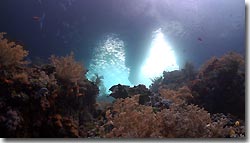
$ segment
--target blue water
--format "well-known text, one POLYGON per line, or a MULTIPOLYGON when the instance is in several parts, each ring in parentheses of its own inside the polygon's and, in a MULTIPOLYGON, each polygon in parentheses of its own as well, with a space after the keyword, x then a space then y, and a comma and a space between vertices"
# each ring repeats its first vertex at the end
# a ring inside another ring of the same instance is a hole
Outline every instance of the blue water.
POLYGON ((27 0, 23 1, 13 0, 0 1, 0 14, 1 18, 0 27, 0 32, 7 32, 10 39, 20 41, 30 53, 28 58, 35 63, 38 59, 45 62, 51 54, 62 56, 74 51, 76 60, 81 61, 89 71, 86 76, 91 79, 95 73, 103 77, 104 91, 108 92, 108 90, 112 85, 120 83, 133 86, 142 83, 148 86, 154 77, 161 76, 162 70, 169 71, 182 68, 186 61, 192 62, 197 69, 206 60, 213 56, 220 56, 230 51, 234 51, 245 55, 245 1, 241 0, 183 0, 179 1, 167 0, 135 0, 131 1, 119 0, 107 0, 103 1, 93 0, 27 0), (160 28, 164 40, 157 40, 157 32, 160 28), (154 41, 161 41, 160 44, 154 41))

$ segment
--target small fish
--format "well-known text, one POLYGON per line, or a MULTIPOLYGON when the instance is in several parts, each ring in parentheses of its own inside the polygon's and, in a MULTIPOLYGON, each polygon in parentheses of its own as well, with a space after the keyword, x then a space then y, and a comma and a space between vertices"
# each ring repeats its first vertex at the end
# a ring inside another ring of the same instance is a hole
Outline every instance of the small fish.
POLYGON ((239 126, 240 124, 239 120, 238 122, 237 120, 235 123, 235 126, 239 126))
POLYGON ((40 26, 41 30, 43 29, 43 25, 45 17, 45 13, 43 13, 42 17, 37 16, 33 16, 32 19, 37 22, 40 22, 40 26))
POLYGON ((202 41, 204 40, 200 37, 198 37, 197 39, 198 41, 202 41))
POLYGON ((38 16, 34 16, 31 18, 35 21, 40 21, 41 18, 38 16))
POLYGON ((12 80, 4 79, 4 82, 8 84, 13 84, 14 82, 12 80))

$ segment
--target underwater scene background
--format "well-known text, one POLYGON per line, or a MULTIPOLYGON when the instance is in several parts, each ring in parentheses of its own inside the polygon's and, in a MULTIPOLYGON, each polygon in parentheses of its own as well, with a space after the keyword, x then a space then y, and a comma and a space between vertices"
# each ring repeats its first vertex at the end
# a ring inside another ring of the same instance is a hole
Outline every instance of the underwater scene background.
POLYGON ((179 1, 165 0, 107 0, 103 1, 91 0, 29 0, 23 1, 9 0, 0 2, 0 67, 0 136, 10 138, 58 137, 103 138, 245 138, 245 60, 246 56, 245 11, 245 0, 183 0, 179 1))

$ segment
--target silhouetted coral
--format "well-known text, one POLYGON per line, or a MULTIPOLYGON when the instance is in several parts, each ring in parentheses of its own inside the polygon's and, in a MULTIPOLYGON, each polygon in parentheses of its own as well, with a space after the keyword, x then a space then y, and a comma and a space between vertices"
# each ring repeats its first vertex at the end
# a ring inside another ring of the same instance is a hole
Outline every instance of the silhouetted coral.
POLYGON ((162 77, 159 77, 153 80, 151 85, 149 87, 151 91, 157 93, 160 87, 176 90, 181 87, 186 86, 190 83, 189 82, 195 78, 196 72, 192 63, 187 62, 182 70, 177 70, 169 72, 164 71, 162 77))
POLYGON ((245 114, 245 81, 244 60, 242 56, 238 54, 234 53, 229 53, 219 58, 212 58, 203 65, 198 74, 197 79, 192 82, 191 88, 195 98, 194 97, 193 103, 200 105, 210 112, 215 113, 230 113, 239 117, 244 118, 245 114))
POLYGON ((151 79, 152 83, 149 87, 149 88, 152 92, 157 93, 158 92, 158 88, 160 87, 162 83, 163 77, 161 76, 162 77, 157 77, 153 79, 151 79))
POLYGON ((93 77, 91 77, 90 81, 92 82, 99 87, 99 96, 106 96, 107 95, 106 91, 106 87, 104 85, 104 81, 103 83, 104 77, 99 75, 98 75, 96 72, 93 77))

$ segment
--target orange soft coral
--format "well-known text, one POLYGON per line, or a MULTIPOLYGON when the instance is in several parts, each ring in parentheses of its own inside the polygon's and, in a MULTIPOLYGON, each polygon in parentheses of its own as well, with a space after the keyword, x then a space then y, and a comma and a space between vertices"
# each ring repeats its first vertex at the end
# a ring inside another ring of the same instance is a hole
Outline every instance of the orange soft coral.
POLYGON ((159 92, 163 98, 173 101, 176 104, 181 104, 186 103, 191 99, 193 98, 191 91, 187 86, 184 86, 180 88, 179 87, 178 91, 173 90, 169 89, 161 88, 160 87, 159 92))
MULTIPOLYGON (((116 99, 113 105, 110 109, 106 111, 106 115, 107 121, 101 128, 101 136, 106 137, 112 137, 133 138, 137 137, 142 138, 148 137, 159 138, 175 138, 190 137, 194 138, 207 137, 226 137, 229 133, 229 128, 223 126, 226 124, 226 119, 222 119, 216 122, 213 122, 210 117, 210 114, 202 108, 194 105, 178 104, 172 104, 169 109, 164 109, 158 112, 154 111, 154 107, 142 105, 138 104, 140 95, 135 95, 124 99, 116 99)), ((186 94, 182 96, 186 97, 188 93, 182 93, 188 89, 184 87, 177 91, 172 91, 167 94, 172 94, 178 98, 182 97, 180 94, 186 94)))
POLYGON ((86 72, 86 71, 82 65, 74 60, 74 56, 72 52, 71 54, 64 57, 57 57, 53 55, 52 54, 51 58, 50 58, 53 65, 56 69, 56 74, 57 78, 63 82, 67 82, 76 83, 86 72))
POLYGON ((28 55, 28 51, 24 50, 23 47, 24 46, 18 45, 14 42, 9 42, 8 39, 4 38, 4 34, 7 34, 2 32, 1 34, 0 32, 0 63, 0 67, 6 67, 25 64, 28 63, 23 59, 28 55))
POLYGON ((139 99, 139 95, 136 95, 131 98, 121 99, 117 99, 113 107, 114 110, 111 112, 109 109, 106 113, 106 116, 108 120, 107 124, 103 127, 106 128, 109 126, 113 126, 114 127, 111 132, 107 133, 104 137, 124 137, 128 138, 139 137, 158 137, 160 134, 158 128, 159 130, 159 125, 155 114, 152 107, 148 106, 141 105, 138 103, 139 99))

